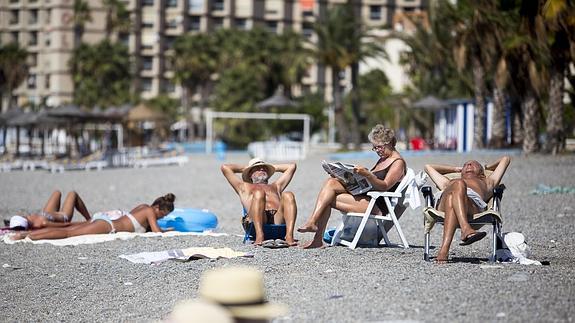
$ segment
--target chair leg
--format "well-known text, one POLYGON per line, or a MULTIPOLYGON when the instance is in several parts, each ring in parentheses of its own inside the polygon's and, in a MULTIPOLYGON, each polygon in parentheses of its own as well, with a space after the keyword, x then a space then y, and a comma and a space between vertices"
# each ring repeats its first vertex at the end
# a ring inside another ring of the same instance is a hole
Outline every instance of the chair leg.
POLYGON ((399 235, 403 245, 403 248, 409 248, 409 245, 403 233, 400 225, 392 209, 390 212, 390 216, 399 235))
POLYGON ((426 234, 425 232, 424 243, 424 260, 426 261, 430 261, 429 251, 430 245, 430 234, 428 231, 426 234))
POLYGON ((491 255, 489 260, 490 262, 494 262, 496 261, 496 257, 497 239, 497 235, 498 237, 497 230, 497 224, 495 221, 492 226, 492 250, 491 255))

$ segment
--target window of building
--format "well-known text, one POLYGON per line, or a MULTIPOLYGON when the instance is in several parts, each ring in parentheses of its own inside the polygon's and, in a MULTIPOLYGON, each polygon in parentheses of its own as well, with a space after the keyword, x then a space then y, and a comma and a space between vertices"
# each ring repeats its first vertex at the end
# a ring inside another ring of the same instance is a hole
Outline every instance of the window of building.
POLYGON ((118 36, 119 42, 125 46, 129 47, 130 35, 127 33, 120 33, 118 36))
POLYGON ((11 32, 11 42, 18 43, 19 41, 19 33, 17 32, 11 32))
POLYGON ((167 0, 166 2, 166 6, 169 7, 177 7, 178 5, 178 0, 167 0))
POLYGON ((30 74, 27 79, 27 85, 28 89, 36 89, 36 75, 34 74, 30 74))
POLYGON ((234 20, 234 26, 238 29, 244 30, 247 29, 247 21, 248 20, 239 18, 234 20))
POLYGON ((37 23, 38 21, 38 10, 30 10, 29 14, 29 18, 28 20, 29 24, 33 25, 37 23))
POLYGON ((45 80, 44 88, 49 90, 51 88, 50 84, 51 76, 50 74, 46 74, 45 77, 44 82, 45 80))
POLYGON ((10 13, 10 17, 9 22, 11 25, 20 23, 19 22, 19 11, 17 10, 11 10, 10 13))
POLYGON ((166 36, 165 39, 165 48, 167 49, 171 49, 173 46, 176 39, 176 37, 172 36, 166 36))
POLYGON ((215 11, 223 11, 225 9, 225 5, 224 0, 214 0, 212 4, 212 10, 215 11))
POLYGON ((203 11, 204 7, 204 4, 205 0, 188 0, 188 5, 190 10, 197 11, 203 11))
POLYGON ((142 78, 141 87, 142 87, 142 91, 146 91, 147 92, 152 90, 152 79, 150 78, 142 78))
POLYGON ((37 66, 37 54, 30 54, 28 57, 28 63, 30 67, 34 67, 37 66))
POLYGON ((29 34, 28 45, 31 46, 36 46, 38 43, 38 33, 36 32, 30 32, 29 34))
POLYGON ((313 14, 313 10, 306 10, 302 11, 302 16, 305 17, 313 17, 314 13, 313 14))
POLYGON ((45 35, 44 42, 46 47, 50 47, 51 43, 51 34, 49 33, 45 33, 45 35))
POLYGON ((142 0, 142 5, 145 6, 154 6, 154 0, 142 0))
POLYGON ((154 23, 150 21, 142 21, 142 28, 152 28, 154 27, 154 23))
POLYGON ((10 4, 16 4, 20 2, 19 0, 10 0, 10 4))
POLYGON ((50 24, 51 22, 51 13, 52 13, 51 9, 47 9, 46 11, 45 22, 46 24, 50 24))
POLYGON ((268 30, 270 32, 275 33, 277 32, 278 24, 278 22, 276 21, 267 21, 265 22, 266 30, 268 30))
POLYGON ((189 30, 194 31, 199 31, 201 28, 201 17, 197 16, 190 16, 190 19, 189 30))
POLYGON ((142 70, 144 70, 149 71, 153 69, 153 57, 145 56, 143 57, 142 58, 142 70))
POLYGON ((173 18, 175 19, 171 19, 167 20, 166 25, 167 28, 177 28, 179 24, 177 19, 173 18))
POLYGON ((171 93, 175 92, 175 84, 169 79, 165 79, 163 82, 163 91, 169 93, 171 93))
POLYGON ((403 10, 405 12, 412 13, 410 12, 415 12, 415 9, 417 8, 413 7, 404 7, 403 10))
POLYGON ((224 24, 223 23, 223 18, 217 17, 216 17, 212 19, 213 24, 213 28, 215 29, 219 29, 223 28, 224 24))
POLYGON ((28 0, 28 3, 36 3, 39 1, 37 0, 28 0))
POLYGON ((382 14, 382 10, 381 6, 375 5, 371 5, 369 6, 370 14, 370 19, 373 20, 381 20, 382 14))
POLYGON ((302 33, 304 37, 308 39, 312 37, 314 32, 313 26, 311 23, 305 22, 302 25, 302 33))
POLYGON ((144 50, 153 50, 153 44, 148 44, 144 43, 141 45, 141 49, 144 50))

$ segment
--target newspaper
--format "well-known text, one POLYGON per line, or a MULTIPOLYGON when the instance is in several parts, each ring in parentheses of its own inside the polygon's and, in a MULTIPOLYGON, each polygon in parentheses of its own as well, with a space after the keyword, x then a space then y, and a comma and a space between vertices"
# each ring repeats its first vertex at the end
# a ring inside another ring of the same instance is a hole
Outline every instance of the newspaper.
POLYGON ((355 165, 351 164, 346 164, 339 162, 331 162, 329 163, 324 160, 322 164, 323 169, 329 174, 338 179, 345 187, 348 192, 353 195, 358 195, 363 194, 371 190, 372 186, 365 176, 363 176, 354 172, 355 165))

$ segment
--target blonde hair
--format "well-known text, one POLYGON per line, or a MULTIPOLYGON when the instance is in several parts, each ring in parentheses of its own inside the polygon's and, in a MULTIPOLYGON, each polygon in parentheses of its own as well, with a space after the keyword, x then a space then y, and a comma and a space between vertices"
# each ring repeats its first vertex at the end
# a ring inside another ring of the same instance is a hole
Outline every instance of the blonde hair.
POLYGON ((387 145, 393 148, 395 148, 396 143, 396 139, 394 130, 387 128, 381 124, 377 124, 377 125, 373 127, 368 136, 370 142, 375 145, 387 145))

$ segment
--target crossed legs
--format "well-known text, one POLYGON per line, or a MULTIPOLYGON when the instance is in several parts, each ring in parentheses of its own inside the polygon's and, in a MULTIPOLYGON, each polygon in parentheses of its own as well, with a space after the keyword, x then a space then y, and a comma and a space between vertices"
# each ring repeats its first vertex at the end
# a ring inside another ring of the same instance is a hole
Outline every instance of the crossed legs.
POLYGON ((467 192, 467 184, 462 180, 459 179, 451 181, 442 194, 438 209, 445 213, 443 236, 442 243, 439 251, 436 260, 440 262, 445 262, 448 258, 449 249, 457 227, 461 227, 461 235, 462 241, 476 233, 469 223, 467 216, 472 214, 478 212, 477 208, 473 202, 468 199, 467 192))
POLYGON ((296 230, 301 233, 308 232, 315 232, 313 240, 302 247, 304 248, 318 248, 323 246, 323 235, 331 214, 331 209, 334 208, 344 212, 364 212, 369 203, 366 198, 361 196, 355 197, 348 193, 340 182, 334 178, 329 178, 325 182, 320 191, 312 214, 305 224, 296 230))
MULTIPOLYGON (((297 215, 297 208, 295 196, 292 192, 283 192, 281 195, 279 208, 274 216, 274 224, 286 224, 286 234, 285 239, 288 244, 292 245, 296 245, 293 235, 294 228, 297 215)), ((254 243, 257 245, 261 245, 264 239, 263 225, 266 223, 264 217, 266 202, 266 193, 262 190, 253 190, 250 207, 248 212, 248 216, 253 223, 256 234, 256 239, 254 243)))

